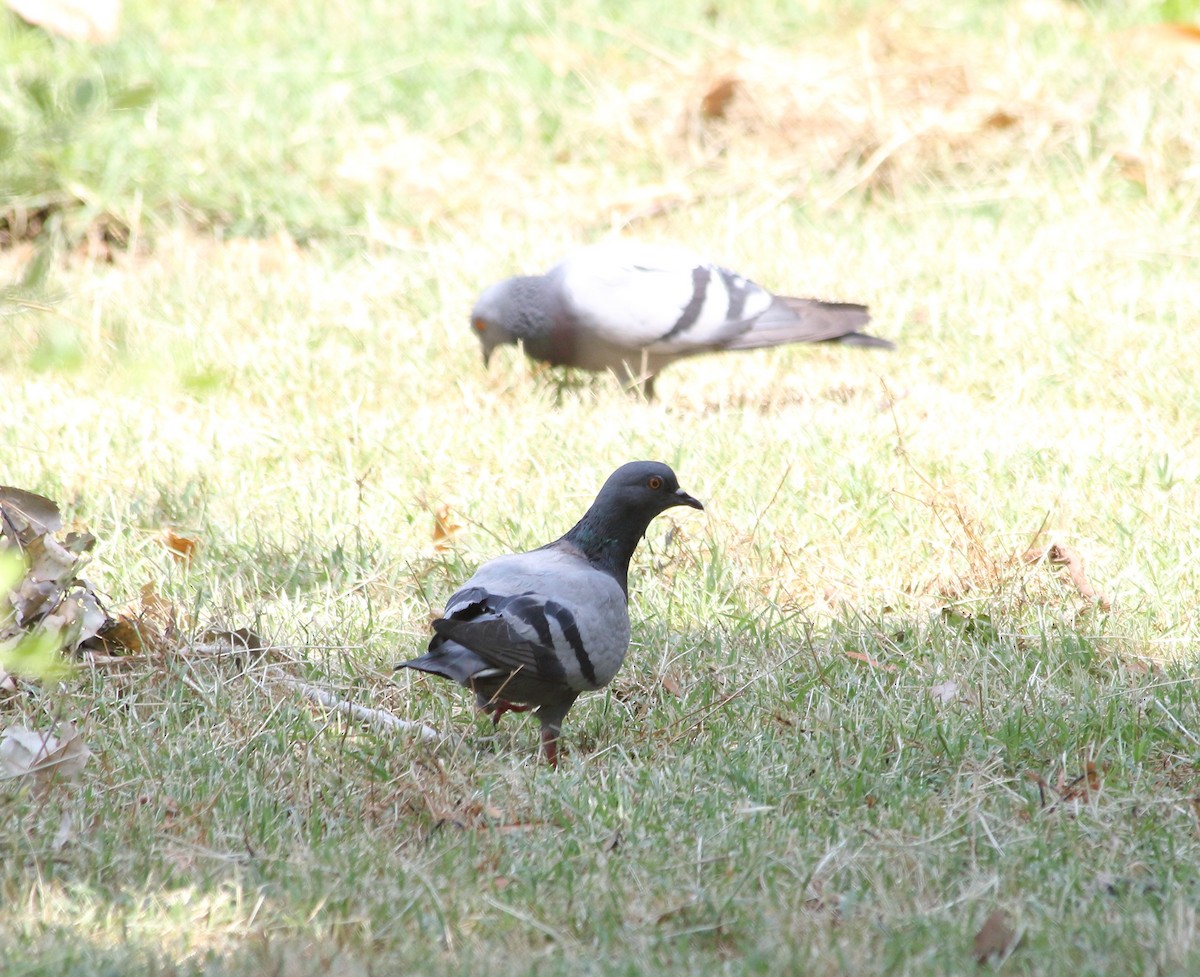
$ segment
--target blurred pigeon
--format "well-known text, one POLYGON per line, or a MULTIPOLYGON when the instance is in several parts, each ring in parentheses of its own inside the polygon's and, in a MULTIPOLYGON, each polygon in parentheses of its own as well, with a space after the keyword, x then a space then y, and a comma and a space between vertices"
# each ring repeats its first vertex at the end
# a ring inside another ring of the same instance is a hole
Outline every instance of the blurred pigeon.
POLYGON ((397 665, 446 677, 476 692, 477 705, 497 722, 505 712, 536 708, 544 750, 550 765, 557 766, 557 742, 565 715, 581 692, 599 690, 613 680, 625 657, 630 637, 628 607, 628 562, 652 519, 667 508, 684 505, 702 510, 702 504, 679 487, 675 473, 663 463, 644 461, 624 464, 607 479, 595 500, 579 522, 559 540, 529 552, 498 557, 484 564, 449 600, 442 617, 433 622, 434 635, 424 656, 397 665))
POLYGON ((895 344, 859 331, 870 320, 866 306, 775 295, 750 280, 681 248, 617 242, 579 248, 543 275, 513 277, 490 286, 478 297, 470 321, 482 344, 485 366, 496 346, 520 342, 529 357, 552 364, 597 371, 610 370, 627 379, 642 381, 646 397, 652 397, 655 374, 674 360, 706 352, 755 349, 791 343, 829 341, 892 349, 895 344))

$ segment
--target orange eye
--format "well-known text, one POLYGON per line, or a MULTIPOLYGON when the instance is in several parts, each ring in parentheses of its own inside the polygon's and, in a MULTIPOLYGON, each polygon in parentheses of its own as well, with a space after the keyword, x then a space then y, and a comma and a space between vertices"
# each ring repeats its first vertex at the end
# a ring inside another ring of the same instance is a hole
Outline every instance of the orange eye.
POLYGON ((661 488, 663 483, 661 478, 657 476, 651 476, 648 481, 648 487, 653 490, 657 490, 661 488))
POLYGON ((478 333, 482 333, 486 331, 486 322, 481 318, 478 317, 473 319, 471 324, 473 329, 478 333))

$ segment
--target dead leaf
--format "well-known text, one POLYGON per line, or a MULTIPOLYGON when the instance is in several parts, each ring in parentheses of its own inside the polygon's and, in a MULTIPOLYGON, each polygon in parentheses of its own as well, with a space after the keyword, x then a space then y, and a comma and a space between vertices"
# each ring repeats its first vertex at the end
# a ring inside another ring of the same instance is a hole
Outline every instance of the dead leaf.
POLYGON ((177 631, 177 611, 173 604, 159 595, 153 582, 149 582, 142 586, 140 593, 142 612, 138 620, 151 619, 165 634, 177 631))
POLYGON ((615 831, 602 845, 602 851, 605 853, 610 853, 617 850, 621 843, 622 839, 620 831, 615 831))
POLYGON ((433 507, 434 527, 431 537, 435 551, 444 552, 451 549, 454 537, 462 530, 462 526, 455 520, 453 512, 449 504, 442 502, 433 507))
POLYGON ((724 119, 729 106, 741 85, 740 79, 733 75, 726 75, 719 78, 710 85, 701 100, 700 111, 703 117, 709 119, 724 119))
POLYGON ((125 615, 118 615, 117 619, 108 621, 97 633, 94 640, 88 643, 90 647, 112 654, 127 652, 139 654, 158 649, 161 641, 161 634, 151 621, 142 622, 125 615))
POLYGON ((77 589, 63 598, 52 612, 44 616, 40 625, 50 631, 58 632, 60 645, 68 652, 74 652, 82 642, 95 636, 108 619, 94 594, 87 590, 77 589))
POLYGON ((998 129, 1007 129, 1017 125, 1021 121, 1019 117, 1002 108, 997 108, 990 113, 983 121, 982 126, 998 129))
POLYGON ((896 665, 882 663, 876 660, 867 654, 862 652, 852 651, 845 651, 846 657, 859 661, 865 662, 872 667, 891 672, 897 671, 896 665))
POLYGON ((1101 774, 1093 761, 1087 761, 1084 772, 1076 777, 1064 786, 1065 774, 1060 770, 1060 787, 1059 792, 1063 801, 1087 800, 1091 794, 1098 792, 1101 787, 1101 774))
POLYGON ((114 40, 118 33, 121 8, 120 0, 7 0, 8 6, 24 20, 49 32, 69 39, 101 43, 114 40))
POLYGON ((1047 549, 1036 548, 1026 551, 1021 558, 1028 564, 1036 563, 1044 557, 1049 563, 1066 566, 1074 586, 1085 599, 1093 601, 1104 611, 1112 610, 1112 601, 1107 595, 1096 590, 1089 581, 1085 572, 1083 559, 1074 549, 1065 545, 1055 543, 1047 549))
MULTIPOLYGON (((178 610, 172 603, 159 595, 153 582, 147 582, 140 590, 140 609, 136 616, 120 613, 115 620, 108 620, 86 644, 87 651, 113 656, 119 656, 127 653, 140 654, 162 654, 177 646, 179 637, 178 610)), ((257 650, 249 647, 251 631, 243 636, 250 651, 257 650)), ((228 637, 236 632, 224 632, 228 637)), ((93 653, 92 662, 98 660, 93 653)), ((231 643, 239 638, 229 638, 231 643)))
POLYGON ((176 561, 186 566, 190 565, 199 545, 199 540, 180 535, 170 529, 164 529, 160 537, 162 544, 176 561))
POLYGON ((0 505, 7 510, 16 510, 27 522, 39 524, 42 532, 56 532, 62 529, 61 513, 57 504, 51 500, 36 493, 13 487, 0 485, 0 505))
POLYGON ((950 680, 934 686, 930 688, 930 695, 934 700, 943 704, 947 704, 953 701, 957 697, 958 691, 958 686, 956 682, 950 680))
POLYGON ((681 698, 681 690, 677 681, 669 675, 662 675, 661 680, 662 688, 670 695, 677 698, 681 698))
POLYGON ((22 726, 11 726, 0 733, 0 771, 4 778, 34 776, 36 790, 45 790, 52 782, 72 779, 81 774, 91 753, 74 725, 68 722, 59 727, 59 735, 37 732, 22 726))
POLYGON ((997 909, 990 914, 973 939, 973 953, 978 963, 982 964, 993 958, 1004 956, 1014 948, 1017 935, 1016 931, 1012 928, 1008 914, 1003 910, 997 909))

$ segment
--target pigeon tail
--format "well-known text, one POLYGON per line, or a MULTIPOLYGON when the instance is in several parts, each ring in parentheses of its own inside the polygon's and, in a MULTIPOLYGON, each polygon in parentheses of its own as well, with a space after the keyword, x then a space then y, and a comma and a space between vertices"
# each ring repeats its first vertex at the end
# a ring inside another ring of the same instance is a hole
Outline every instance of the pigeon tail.
POLYGON ((410 668, 440 676, 465 686, 480 673, 491 668, 481 657, 456 642, 445 640, 439 641, 435 638, 436 647, 422 656, 399 664, 396 668, 410 668))
POLYGON ((869 340, 862 345, 891 344, 857 332, 871 320, 866 306, 850 303, 840 303, 788 297, 777 297, 770 307, 755 320, 746 331, 730 338, 721 348, 733 350, 753 349, 802 342, 845 341, 848 336, 869 340))
POLYGON ((875 348, 891 350, 896 350, 896 344, 892 341, 864 333, 851 332, 832 341, 844 345, 862 348, 875 348))

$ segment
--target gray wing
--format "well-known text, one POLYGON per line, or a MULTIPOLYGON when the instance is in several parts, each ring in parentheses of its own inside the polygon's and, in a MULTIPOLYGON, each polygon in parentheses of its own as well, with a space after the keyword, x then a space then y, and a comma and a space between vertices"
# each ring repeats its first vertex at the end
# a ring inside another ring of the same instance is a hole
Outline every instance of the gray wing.
POLYGON ((613 242, 580 249, 558 266, 564 303, 578 325, 592 335, 615 345, 669 356, 721 349, 752 349, 789 343, 834 341, 891 348, 894 344, 859 332, 871 319, 866 306, 776 295, 752 281, 684 249, 613 242))
POLYGON ((596 337, 614 345, 670 355, 720 348, 751 327, 752 321, 771 307, 776 297, 756 283, 709 262, 684 249, 613 242, 577 250, 558 267, 564 304, 578 325, 596 337))
MULTIPOLYGON (((499 674, 521 672, 523 681, 535 680, 549 685, 581 691, 599 687, 596 674, 573 613, 561 603, 539 594, 528 592, 510 596, 498 595, 479 587, 463 589, 452 598, 445 616, 432 622, 435 634, 430 644, 429 654, 437 653, 443 646, 461 646, 499 674)), ((492 677, 476 673, 475 677, 492 677)))

